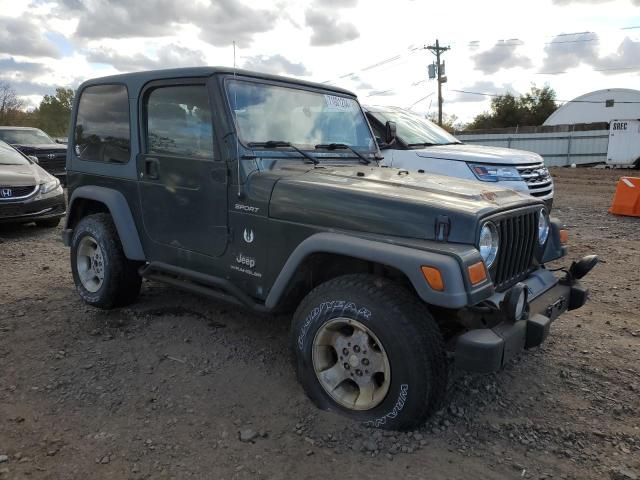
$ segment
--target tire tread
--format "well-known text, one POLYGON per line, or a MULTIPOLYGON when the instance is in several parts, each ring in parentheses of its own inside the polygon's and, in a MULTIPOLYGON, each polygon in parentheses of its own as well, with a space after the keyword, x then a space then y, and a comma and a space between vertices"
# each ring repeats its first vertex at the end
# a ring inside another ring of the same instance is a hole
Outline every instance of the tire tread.
POLYGON ((443 338, 439 328, 426 306, 413 293, 398 283, 388 279, 368 274, 353 274, 334 278, 316 287, 302 301, 293 317, 291 332, 292 356, 296 356, 295 342, 298 323, 304 320, 302 313, 312 306, 335 294, 336 291, 343 292, 356 291, 389 306, 400 314, 394 320, 393 328, 398 328, 409 332, 417 331, 417 335, 407 335, 407 341, 410 345, 411 355, 423 355, 414 361, 430 365, 430 386, 425 389, 424 408, 409 419, 395 423, 393 427, 401 430, 415 427, 424 423, 428 417, 440 408, 446 396, 448 381, 448 368, 443 338))

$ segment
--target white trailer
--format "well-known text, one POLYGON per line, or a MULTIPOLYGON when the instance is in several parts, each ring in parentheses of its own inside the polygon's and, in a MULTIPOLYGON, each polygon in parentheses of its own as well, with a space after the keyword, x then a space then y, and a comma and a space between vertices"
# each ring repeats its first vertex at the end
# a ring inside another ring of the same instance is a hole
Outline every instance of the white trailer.
POLYGON ((630 120, 614 120, 610 121, 609 139, 606 165, 622 167, 633 167, 640 168, 640 119, 634 119, 630 120))

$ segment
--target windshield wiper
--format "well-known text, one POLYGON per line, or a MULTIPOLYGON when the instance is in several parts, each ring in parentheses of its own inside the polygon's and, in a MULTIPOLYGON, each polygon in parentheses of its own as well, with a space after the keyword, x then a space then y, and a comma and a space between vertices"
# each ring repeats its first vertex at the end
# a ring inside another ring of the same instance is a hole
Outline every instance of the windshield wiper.
POLYGON ((320 144, 315 146, 316 149, 325 149, 330 150, 345 149, 349 150, 357 156, 361 161, 363 163, 367 165, 371 163, 371 161, 365 157, 360 153, 349 145, 341 143, 332 143, 328 144, 320 144))
POLYGON ((316 166, 319 162, 316 158, 298 148, 289 142, 273 140, 270 140, 265 142, 252 142, 248 143, 248 147, 273 148, 279 148, 284 147, 292 149, 304 157, 308 159, 316 166))

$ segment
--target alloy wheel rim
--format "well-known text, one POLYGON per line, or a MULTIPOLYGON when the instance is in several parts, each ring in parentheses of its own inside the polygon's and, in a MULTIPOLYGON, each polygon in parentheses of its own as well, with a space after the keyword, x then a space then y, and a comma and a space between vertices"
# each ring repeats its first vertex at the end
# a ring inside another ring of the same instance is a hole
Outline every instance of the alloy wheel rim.
POLYGON ((104 256, 101 248, 95 239, 87 234, 80 241, 77 249, 76 260, 78 275, 83 287, 89 292, 94 293, 100 289, 104 281, 105 272, 104 271, 104 256))
POLYGON ((384 399, 389 391, 391 380, 391 370, 387 354, 377 336, 366 326, 354 319, 340 317, 329 321, 320 328, 314 337, 312 357, 314 370, 319 383, 331 398, 343 407, 353 410, 369 410, 379 405, 384 399))

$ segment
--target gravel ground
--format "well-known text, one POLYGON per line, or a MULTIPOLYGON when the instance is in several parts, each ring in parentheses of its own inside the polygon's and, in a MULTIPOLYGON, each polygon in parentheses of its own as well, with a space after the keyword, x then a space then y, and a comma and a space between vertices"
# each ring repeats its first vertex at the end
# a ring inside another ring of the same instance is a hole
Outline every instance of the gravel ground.
POLYGON ((146 281, 140 301, 130 308, 105 313, 84 306, 73 290, 67 251, 60 241, 60 230, 46 231, 32 226, 0 227, 0 478, 32 479, 294 478, 519 479, 590 479, 637 480, 640 476, 640 295, 637 284, 640 267, 640 219, 610 216, 607 211, 620 172, 597 169, 556 169, 556 215, 571 227, 571 257, 597 252, 604 262, 584 281, 593 291, 590 304, 554 323, 549 340, 540 348, 526 353, 497 374, 484 376, 458 375, 451 389, 451 405, 418 431, 403 433, 370 430, 314 408, 297 384, 289 360, 287 340, 289 318, 260 317, 146 281))

